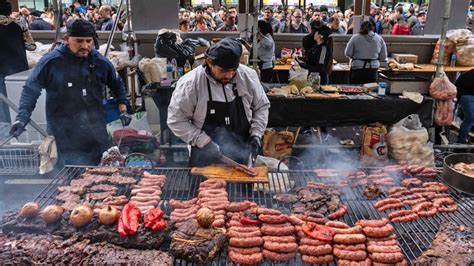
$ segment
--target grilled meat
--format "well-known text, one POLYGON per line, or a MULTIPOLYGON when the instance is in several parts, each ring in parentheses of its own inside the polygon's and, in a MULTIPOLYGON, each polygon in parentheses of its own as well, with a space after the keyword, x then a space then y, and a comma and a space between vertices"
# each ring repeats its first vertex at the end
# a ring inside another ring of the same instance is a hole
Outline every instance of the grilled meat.
POLYGON ((430 248, 424 252, 418 257, 414 263, 416 265, 471 265, 474 261, 474 249, 473 245, 474 233, 474 228, 467 226, 460 226, 452 222, 446 222, 441 224, 440 229, 436 235, 430 248))
POLYGON ((78 195, 85 193, 86 189, 85 186, 59 186, 58 189, 59 192, 70 192, 76 194, 80 194, 78 195))
POLYGON ((70 184, 71 186, 82 187, 89 187, 97 183, 92 179, 87 179, 89 180, 83 179, 73 179, 75 180, 71 180, 70 184))
POLYGON ((86 173, 100 175, 111 175, 118 172, 119 170, 118 168, 114 167, 107 166, 105 167, 91 168, 86 170, 86 173))
POLYGON ((110 176, 107 181, 112 184, 123 185, 127 185, 134 184, 138 181, 131 177, 127 177, 119 175, 112 175, 114 176, 110 176))
POLYGON ((88 201, 94 201, 103 200, 108 197, 110 196, 114 196, 116 193, 116 191, 103 191, 105 192, 87 193, 85 195, 85 199, 88 201))
POLYGON ((363 194, 368 198, 374 198, 379 196, 384 193, 382 191, 377 185, 373 184, 368 184, 364 189, 363 194))
POLYGON ((274 199, 287 203, 294 203, 298 201, 298 199, 297 195, 293 194, 285 193, 281 194, 278 194, 274 196, 274 199))
POLYGON ((86 190, 89 192, 103 192, 107 191, 116 192, 118 191, 118 188, 114 186, 105 184, 98 184, 100 185, 95 185, 86 190))
POLYGON ((64 208, 64 209, 68 211, 72 211, 75 207, 81 203, 80 201, 67 201, 60 205, 64 208))
POLYGON ((92 181, 93 181, 93 184, 99 184, 107 182, 110 177, 111 176, 104 175, 100 175, 84 173, 84 174, 81 175, 81 178, 85 180, 92 181))
POLYGON ((77 194, 70 192, 66 191, 59 194, 55 197, 58 200, 64 202, 80 202, 80 196, 77 194))

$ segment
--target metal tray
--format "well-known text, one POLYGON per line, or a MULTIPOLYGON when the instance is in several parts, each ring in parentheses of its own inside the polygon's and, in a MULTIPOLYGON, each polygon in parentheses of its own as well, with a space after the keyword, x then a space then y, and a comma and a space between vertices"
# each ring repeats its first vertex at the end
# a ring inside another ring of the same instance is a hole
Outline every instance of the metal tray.
POLYGON ((443 167, 443 173, 442 178, 450 185, 464 192, 469 194, 474 195, 474 178, 459 172, 453 169, 450 165, 454 165, 461 162, 469 164, 474 162, 474 153, 460 153, 458 154, 452 154, 445 157, 443 167))

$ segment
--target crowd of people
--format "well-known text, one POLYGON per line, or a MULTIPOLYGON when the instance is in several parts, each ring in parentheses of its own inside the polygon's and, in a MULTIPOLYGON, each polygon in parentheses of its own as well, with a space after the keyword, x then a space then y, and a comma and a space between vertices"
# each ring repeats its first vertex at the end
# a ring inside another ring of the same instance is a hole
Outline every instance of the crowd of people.
MULTIPOLYGON (((112 30, 114 22, 117 16, 117 7, 106 5, 99 6, 92 4, 85 6, 76 1, 71 5, 63 8, 60 19, 61 31, 66 32, 66 25, 72 21, 81 18, 90 21, 94 26, 96 30, 108 31, 112 30)), ((30 30, 55 30, 55 15, 52 7, 45 8, 43 12, 36 10, 31 10, 26 6, 21 6, 18 12, 13 12, 12 17, 16 18, 19 24, 30 30)), ((123 22, 119 21, 118 28, 122 30, 123 22)))
MULTIPOLYGON (((330 28, 332 34, 352 34, 353 26, 354 5, 351 5, 347 10, 343 11, 338 8, 330 8, 324 5, 318 6, 309 5, 306 9, 301 9, 292 7, 284 8, 273 6, 267 6, 262 9, 259 16, 259 20, 263 20, 271 24, 273 33, 309 33, 312 21, 321 21, 330 28)), ((380 34, 405 35, 423 35, 426 15, 426 7, 410 6, 405 12, 403 6, 398 6, 392 10, 385 6, 378 6, 372 3, 368 18, 375 28, 375 33, 380 34)), ((216 10, 213 7, 197 6, 193 8, 181 8, 178 14, 179 22, 179 28, 181 32, 198 31, 238 31, 238 16, 236 7, 222 7, 216 10)))

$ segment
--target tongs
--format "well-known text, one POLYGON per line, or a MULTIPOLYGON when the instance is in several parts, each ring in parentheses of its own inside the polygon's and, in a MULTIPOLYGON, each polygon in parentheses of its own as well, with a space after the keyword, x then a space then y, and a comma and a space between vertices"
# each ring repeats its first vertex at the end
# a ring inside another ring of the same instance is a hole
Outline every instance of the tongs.
POLYGON ((223 155, 221 155, 221 161, 226 164, 236 168, 238 170, 248 175, 252 176, 256 176, 258 174, 253 170, 244 165, 240 164, 228 157, 223 155))

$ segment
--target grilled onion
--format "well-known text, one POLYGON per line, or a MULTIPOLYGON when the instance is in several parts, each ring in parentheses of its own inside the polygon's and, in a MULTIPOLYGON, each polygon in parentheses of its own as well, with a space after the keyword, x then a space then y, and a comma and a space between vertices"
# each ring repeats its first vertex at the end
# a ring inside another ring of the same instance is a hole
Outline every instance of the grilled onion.
POLYGON ((62 215, 64 212, 64 208, 60 206, 56 205, 49 205, 43 210, 41 215, 44 221, 48 224, 53 223, 61 219, 62 215))
POLYGON ((202 208, 200 209, 199 209, 196 215, 196 219, 200 226, 205 228, 209 228, 212 224, 213 223, 215 218, 214 214, 211 209, 206 208, 202 208))
POLYGON ((114 207, 109 206, 102 208, 99 212, 98 217, 99 223, 109 225, 114 223, 118 220, 120 215, 120 211, 116 208, 114 207))
POLYGON ((39 214, 40 210, 38 203, 34 202, 28 202, 22 207, 19 213, 19 217, 24 218, 30 218, 35 216, 39 214))
POLYGON ((77 227, 81 227, 91 222, 93 216, 93 212, 91 208, 90 207, 85 205, 82 205, 75 208, 74 209, 71 213, 70 218, 70 223, 77 227))

